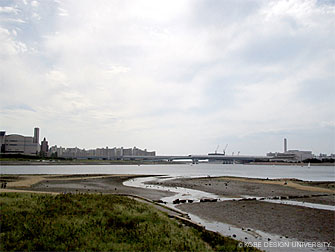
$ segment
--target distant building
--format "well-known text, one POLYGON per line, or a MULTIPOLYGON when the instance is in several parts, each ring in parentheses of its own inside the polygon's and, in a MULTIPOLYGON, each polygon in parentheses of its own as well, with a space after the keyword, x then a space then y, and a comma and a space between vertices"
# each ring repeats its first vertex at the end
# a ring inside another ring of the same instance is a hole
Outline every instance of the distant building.
POLYGON ((34 143, 39 143, 39 128, 35 127, 34 130, 33 144, 34 143))
POLYGON ((297 160, 296 161, 296 156, 294 154, 288 153, 284 153, 276 152, 274 153, 271 152, 267 153, 267 156, 271 158, 270 160, 273 161, 291 162, 296 162, 297 160))
POLYGON ((57 157, 69 158, 80 159, 97 159, 114 160, 129 159, 129 157, 142 156, 155 156, 157 152, 153 151, 149 152, 150 151, 140 149, 135 147, 126 149, 122 147, 120 148, 109 148, 108 146, 105 148, 100 148, 87 150, 78 148, 77 147, 73 148, 65 148, 54 146, 50 148, 50 155, 57 153, 57 157))
POLYGON ((289 150, 284 154, 293 154, 295 156, 295 160, 300 162, 306 160, 306 159, 310 159, 314 158, 314 154, 313 156, 312 151, 307 151, 293 150, 289 150))
POLYGON ((7 132, 3 131, 0 131, 0 153, 4 153, 5 149, 5 133, 7 132))
POLYGON ((49 152, 51 154, 53 154, 57 157, 61 157, 63 156, 63 152, 65 151, 65 148, 61 147, 58 147, 57 145, 53 145, 55 146, 50 147, 49 152))
POLYGON ((1 131, 0 134, 1 151, 2 153, 11 154, 15 154, 34 155, 38 155, 40 149, 40 145, 39 144, 34 142, 34 138, 36 137, 36 129, 38 129, 39 128, 35 128, 34 137, 28 136, 24 136, 16 134, 12 134, 8 135, 5 134, 5 131, 1 131))
POLYGON ((47 142, 45 136, 43 140, 41 143, 41 155, 45 157, 46 156, 48 155, 49 148, 48 144, 48 140, 47 142))
POLYGON ((288 152, 287 151, 287 140, 288 139, 284 138, 284 153, 288 152))
POLYGON ((288 139, 284 138, 284 151, 283 153, 279 152, 271 153, 273 152, 267 153, 268 158, 269 157, 271 157, 271 160, 274 161, 293 162, 301 162, 307 159, 311 159, 315 157, 314 156, 311 151, 290 150, 287 150, 287 140, 288 139))

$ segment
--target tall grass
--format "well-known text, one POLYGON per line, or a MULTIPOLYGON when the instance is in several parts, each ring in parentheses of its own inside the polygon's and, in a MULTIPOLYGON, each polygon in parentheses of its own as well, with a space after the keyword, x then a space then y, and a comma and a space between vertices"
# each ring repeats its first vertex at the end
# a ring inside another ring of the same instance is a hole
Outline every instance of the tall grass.
POLYGON ((12 250, 49 251, 73 251, 78 250, 93 251, 210 251, 218 249, 223 250, 227 249, 233 251, 237 248, 235 244, 229 244, 225 247, 224 241, 217 237, 208 237, 195 229, 184 226, 174 220, 168 218, 165 214, 146 204, 125 197, 112 195, 76 194, 61 194, 56 196, 35 194, 2 193, 0 199, 1 206, 0 213, 1 228, 0 239, 0 251, 12 250))

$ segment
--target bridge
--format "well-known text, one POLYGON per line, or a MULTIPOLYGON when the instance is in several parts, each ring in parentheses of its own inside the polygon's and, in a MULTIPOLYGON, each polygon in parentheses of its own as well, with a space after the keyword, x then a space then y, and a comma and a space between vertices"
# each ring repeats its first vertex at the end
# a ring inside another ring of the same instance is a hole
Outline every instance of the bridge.
POLYGON ((211 154, 207 155, 174 155, 152 156, 123 156, 122 159, 125 160, 136 160, 159 161, 167 161, 171 162, 176 160, 189 160, 193 162, 193 163, 197 163, 200 161, 204 161, 208 160, 208 162, 223 163, 239 162, 246 163, 244 162, 263 161, 269 161, 271 157, 264 156, 242 155, 232 155, 214 154, 211 154))

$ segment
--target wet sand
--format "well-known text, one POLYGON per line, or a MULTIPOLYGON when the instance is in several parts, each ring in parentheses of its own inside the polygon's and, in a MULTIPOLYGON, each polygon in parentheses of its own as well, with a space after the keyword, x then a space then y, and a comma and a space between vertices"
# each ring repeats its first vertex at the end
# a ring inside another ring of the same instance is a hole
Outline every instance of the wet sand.
POLYGON ((275 197, 287 197, 293 200, 299 200, 307 202, 317 203, 331 205, 335 205, 335 182, 305 182, 297 180, 281 179, 272 180, 268 179, 254 179, 230 177, 208 177, 204 178, 184 178, 169 180, 163 182, 153 183, 156 184, 174 187, 184 187, 209 192, 225 197, 232 198, 249 196, 254 197, 274 198, 275 197))
MULTIPOLYGON (((256 200, 248 201, 208 202, 178 205, 178 209, 195 214, 202 218, 212 221, 224 222, 240 228, 249 228, 304 241, 331 242, 334 247, 335 241, 334 232, 335 211, 324 210, 270 203, 256 200)), ((335 205, 333 182, 326 183, 314 182, 305 182, 293 180, 265 180, 223 177, 221 178, 209 178, 177 179, 158 183, 168 186, 180 186, 209 192, 228 197, 254 196, 261 197, 267 197, 288 196, 298 200, 330 205, 335 205), (296 198, 306 196, 309 198, 296 198)), ((8 183, 7 188, 42 192, 65 193, 106 193, 134 195, 158 201, 161 197, 173 196, 174 193, 149 189, 128 187, 123 185, 123 181, 137 177, 138 175, 36 175, 29 176, 25 175, 22 177, 12 178, 12 181, 8 183)), ((7 190, 2 188, 0 192, 7 190)))
MULTIPOLYGON (((215 221, 230 224, 238 228, 258 230, 301 241, 330 242, 335 246, 335 211, 315 209, 304 207, 271 203, 258 200, 245 200, 237 201, 212 202, 206 202, 178 205, 177 209, 194 214, 209 221, 215 221)), ((335 205, 333 182, 305 182, 294 180, 270 180, 239 178, 224 177, 218 178, 203 178, 179 179, 169 180, 159 184, 170 186, 180 186, 214 193, 221 196, 230 197, 235 197, 254 196, 267 198, 282 197, 288 197, 296 201, 301 201, 329 205, 335 205)))
POLYGON ((174 195, 174 193, 155 190, 150 190, 139 188, 127 187, 122 184, 126 180, 138 177, 141 175, 37 175, 11 176, 13 177, 3 175, 1 178, 3 181, 5 177, 8 182, 6 189, 0 189, 0 192, 3 192, 11 190, 25 190, 41 192, 66 193, 104 193, 132 195, 143 197, 152 200, 159 200, 160 198, 174 195))
POLYGON ((268 233, 275 234, 292 239, 296 239, 300 241, 331 242, 333 246, 335 243, 334 233, 335 233, 334 223, 335 217, 335 211, 331 211, 307 208, 303 207, 270 203, 259 201, 228 201, 226 202, 210 202, 187 204, 180 205, 177 208, 183 211, 191 213, 210 221, 215 221, 230 224, 236 227, 247 229, 260 230, 268 233))

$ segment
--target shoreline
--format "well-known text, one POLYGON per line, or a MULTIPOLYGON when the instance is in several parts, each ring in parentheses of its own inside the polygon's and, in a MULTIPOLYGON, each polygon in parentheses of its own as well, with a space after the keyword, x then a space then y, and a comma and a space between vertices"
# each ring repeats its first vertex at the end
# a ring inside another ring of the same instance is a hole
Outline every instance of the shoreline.
MULTIPOLYGON (((23 166, 40 165, 38 166, 49 165, 162 165, 185 164, 191 164, 191 162, 183 161, 175 161, 171 162, 167 161, 154 161, 132 160, 89 160, 75 159, 73 160, 38 160, 40 161, 34 160, 0 160, 0 165, 12 166, 18 165, 23 166)), ((242 165, 258 165, 279 166, 308 166, 308 163, 300 163, 278 162, 251 162, 249 163, 245 163, 242 165)), ((311 166, 335 166, 335 163, 310 163, 311 166)), ((212 164, 209 162, 203 162, 205 163, 212 164)), ((225 165, 231 165, 230 163, 225 165)))
MULTIPOLYGON (((335 211, 315 209, 306 207, 278 204, 262 201, 256 200, 234 200, 215 202, 188 203, 177 205, 177 208, 187 213, 194 214, 206 220, 226 223, 242 230, 248 228, 303 241, 331 242, 333 247, 335 243, 334 233, 335 229, 333 222, 335 218, 335 211)), ((190 178, 176 179, 159 182, 160 185, 169 186, 177 186, 209 192, 229 198, 240 196, 277 197, 289 197, 294 200, 330 205, 335 205, 335 188, 326 186, 333 186, 335 182, 319 182, 292 180, 283 180, 277 179, 271 180, 263 179, 228 177, 204 177, 200 178, 190 178), (291 186, 290 183, 303 183, 302 187, 291 186)), ((146 177, 150 175, 128 175, 87 174, 83 175, 11 175, 14 181, 8 182, 8 189, 19 190, 23 192, 27 191, 53 193, 108 193, 122 195, 134 195, 158 202, 162 198, 175 195, 174 193, 152 189, 129 187, 122 185, 125 180, 143 176, 146 177)), ((1 175, 2 180, 5 175, 1 175)), ((10 175, 6 175, 8 180, 10 175)), ((3 193, 5 189, 0 189, 3 193)))
POLYGON ((185 164, 182 162, 176 162, 154 161, 132 161, 110 160, 101 161, 91 160, 69 160, 67 161, 0 161, 0 165, 4 166, 31 166, 36 165, 40 166, 49 165, 79 165, 77 166, 84 165, 160 165, 181 164, 185 164))
POLYGON ((271 162, 252 162, 244 164, 246 165, 265 165, 284 166, 308 166, 310 164, 310 166, 335 166, 335 163, 331 163, 327 162, 323 163, 306 163, 299 162, 295 163, 285 162, 273 162, 269 161, 271 162))

